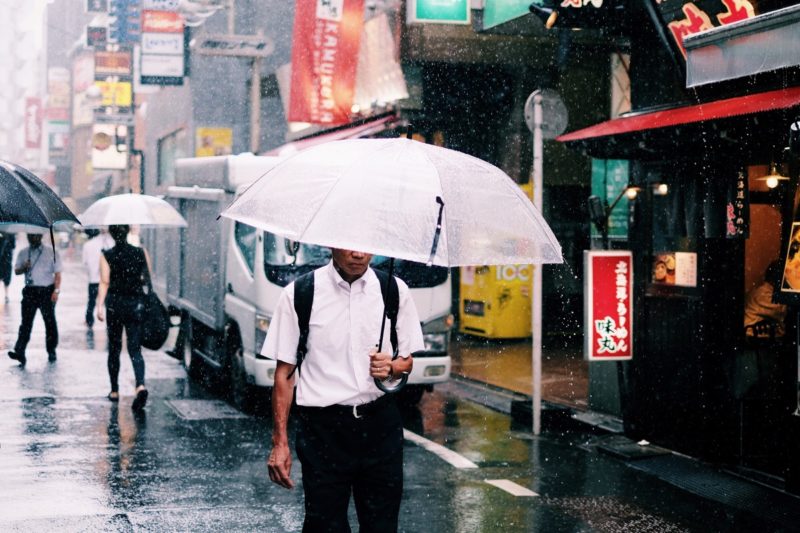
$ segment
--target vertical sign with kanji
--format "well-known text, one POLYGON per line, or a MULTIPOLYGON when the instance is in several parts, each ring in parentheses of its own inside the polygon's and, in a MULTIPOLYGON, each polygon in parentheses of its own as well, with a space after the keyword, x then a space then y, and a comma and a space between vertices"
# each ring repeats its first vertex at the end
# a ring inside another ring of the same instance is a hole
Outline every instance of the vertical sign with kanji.
POLYGON ((744 170, 739 169, 734 180, 729 181, 726 196, 726 237, 729 239, 745 239, 749 237, 749 199, 747 178, 744 170))
POLYGON ((616 250, 612 251, 584 251, 585 280, 584 284, 585 334, 585 358, 590 361, 611 360, 631 360, 633 353, 633 276, 632 253, 628 251, 616 250))

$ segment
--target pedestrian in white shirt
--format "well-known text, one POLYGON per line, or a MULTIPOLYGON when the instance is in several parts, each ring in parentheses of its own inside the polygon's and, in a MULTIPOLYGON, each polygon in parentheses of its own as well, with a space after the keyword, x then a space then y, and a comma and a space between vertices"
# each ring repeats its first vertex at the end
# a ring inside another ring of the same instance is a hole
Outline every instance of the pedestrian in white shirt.
POLYGON ((378 277, 369 267, 371 254, 333 248, 331 263, 313 272, 313 304, 310 311, 306 354, 298 368, 297 356, 300 331, 294 299, 296 282, 288 285, 281 295, 262 350, 263 355, 277 360, 273 393, 273 447, 268 460, 269 479, 285 488, 293 488, 287 428, 295 381, 297 385, 297 416, 296 450, 301 463, 305 501, 304 531, 350 531, 347 515, 351 492, 354 498, 361 532, 396 532, 403 484, 403 432, 401 415, 392 395, 384 393, 375 386, 374 378, 385 379, 410 372, 413 364, 411 353, 425 349, 417 312, 407 286, 397 279, 399 305, 396 323, 398 359, 393 360, 388 348, 379 354, 375 348, 384 316, 384 302, 378 277))
POLYGON ((26 364, 26 348, 29 341, 36 311, 40 311, 45 324, 45 336, 48 359, 51 363, 57 361, 56 350, 58 342, 58 332, 55 314, 55 306, 60 292, 62 264, 59 255, 52 247, 42 245, 42 234, 28 234, 29 247, 24 249, 18 254, 14 273, 25 276, 25 286, 22 293, 21 313, 22 319, 17 340, 13 351, 8 352, 10 358, 18 361, 22 367, 26 364))
POLYGON ((87 271, 88 277, 88 300, 85 315, 85 325, 91 330, 94 323, 94 311, 99 288, 100 276, 100 261, 103 250, 111 249, 115 244, 107 232, 94 229, 88 229, 84 231, 90 239, 83 245, 82 256, 82 262, 87 271))

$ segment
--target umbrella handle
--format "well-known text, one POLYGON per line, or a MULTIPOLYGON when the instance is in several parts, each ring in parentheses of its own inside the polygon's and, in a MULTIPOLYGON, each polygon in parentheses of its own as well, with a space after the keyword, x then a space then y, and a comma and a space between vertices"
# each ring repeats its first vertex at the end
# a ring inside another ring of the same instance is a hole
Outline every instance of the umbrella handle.
POLYGON ((408 374, 403 373, 399 380, 381 380, 377 378, 374 378, 375 385, 382 391, 386 393, 395 393, 401 390, 406 384, 408 380, 408 374), (393 383, 395 382, 397 383, 391 386, 387 386, 387 383, 393 383))

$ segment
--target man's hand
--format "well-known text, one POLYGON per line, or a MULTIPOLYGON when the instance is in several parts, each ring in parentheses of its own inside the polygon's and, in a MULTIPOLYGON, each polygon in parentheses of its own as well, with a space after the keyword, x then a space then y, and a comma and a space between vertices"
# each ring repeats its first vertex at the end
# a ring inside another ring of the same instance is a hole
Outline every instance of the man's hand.
POLYGON ((269 475, 271 481, 287 489, 292 489, 294 484, 290 477, 292 459, 288 444, 281 444, 274 446, 271 452, 267 463, 269 475))
POLYGON ((370 376, 377 379, 386 380, 392 375, 392 355, 385 353, 379 352, 374 347, 370 352, 369 356, 370 358, 370 376))
POLYGON ((53 291, 51 295, 51 299, 52 303, 56 303, 58 301, 59 293, 55 291, 53 291))
POLYGON ((98 321, 103 322, 104 320, 104 311, 102 306, 98 306, 96 315, 98 320, 98 321))

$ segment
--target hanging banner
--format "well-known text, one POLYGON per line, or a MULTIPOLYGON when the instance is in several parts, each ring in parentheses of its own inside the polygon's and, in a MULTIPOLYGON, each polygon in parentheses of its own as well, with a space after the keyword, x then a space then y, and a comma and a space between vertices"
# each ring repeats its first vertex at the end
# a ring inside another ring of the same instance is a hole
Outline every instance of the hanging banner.
POLYGON ((37 149, 41 147, 42 125, 42 116, 43 116, 41 99, 37 97, 28 97, 25 101, 25 121, 24 125, 25 143, 25 147, 31 149, 37 149))
POLYGON ((363 27, 364 0, 296 0, 293 38, 290 101, 288 121, 328 125, 345 124, 349 122, 354 93, 360 40, 363 27))
POLYGON ((746 175, 744 169, 738 169, 735 180, 729 180, 727 185, 726 196, 726 238, 743 240, 749 238, 750 231, 750 224, 749 193, 746 175))
POLYGON ((633 355, 633 276, 632 251, 584 251, 584 316, 585 359, 590 361, 631 360, 633 355))

